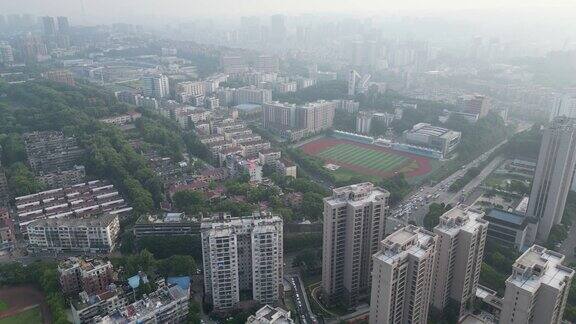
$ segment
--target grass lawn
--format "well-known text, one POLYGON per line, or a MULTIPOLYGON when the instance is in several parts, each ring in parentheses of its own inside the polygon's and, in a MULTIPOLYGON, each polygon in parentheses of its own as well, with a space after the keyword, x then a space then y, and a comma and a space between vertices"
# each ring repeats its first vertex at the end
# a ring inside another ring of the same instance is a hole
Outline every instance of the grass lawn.
POLYGON ((10 317, 0 319, 0 324, 21 324, 38 323, 42 323, 41 313, 38 307, 33 308, 25 311, 10 317))
POLYGON ((403 156, 399 155, 366 148, 350 144, 337 144, 323 151, 318 154, 319 157, 339 162, 351 164, 378 171, 387 172, 395 170, 410 159, 403 156))
POLYGON ((0 300, 0 311, 4 311, 4 310, 8 309, 8 303, 6 301, 2 300, 0 300))

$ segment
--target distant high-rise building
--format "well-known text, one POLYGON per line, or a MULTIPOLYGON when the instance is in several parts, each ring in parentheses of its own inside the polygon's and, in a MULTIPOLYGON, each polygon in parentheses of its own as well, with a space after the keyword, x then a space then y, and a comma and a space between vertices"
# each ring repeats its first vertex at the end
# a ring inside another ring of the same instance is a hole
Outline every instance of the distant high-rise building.
POLYGON ((239 56, 231 55, 226 55, 221 57, 221 64, 223 72, 226 73, 233 74, 245 72, 248 70, 248 66, 245 61, 243 57, 239 56))
POLYGON ((56 34, 56 24, 54 18, 49 16, 44 16, 46 17, 42 17, 42 21, 43 31, 45 36, 52 36, 56 34))
POLYGON ((142 78, 143 84, 143 92, 145 96, 158 99, 161 99, 169 96, 169 80, 167 76, 163 75, 157 75, 153 76, 146 76, 142 78))
POLYGON ((334 189, 331 197, 324 198, 324 205, 322 275, 322 292, 329 303, 341 302, 347 305, 356 305, 360 296, 368 291, 371 283, 372 257, 378 250, 378 243, 383 239, 386 219, 389 209, 389 191, 375 187, 372 183, 362 183, 334 189))
POLYGON ((369 134, 371 129, 372 119, 372 113, 366 112, 360 112, 356 117, 356 132, 362 134, 369 134))
POLYGON ((282 288, 283 266, 283 220, 277 216, 256 213, 249 217, 232 217, 226 214, 218 214, 208 219, 203 220, 201 226, 202 248, 204 271, 204 281, 205 293, 211 301, 215 309, 220 310, 235 308, 240 300, 240 290, 251 290, 253 299, 263 304, 273 304, 278 302, 282 288))
POLYGON ((566 94, 558 97, 553 100, 553 104, 552 109, 550 113, 550 121, 559 116, 563 116, 571 118, 576 118, 576 95, 570 95, 566 94))
POLYGON ((500 323, 515 324, 536 324, 545 323, 556 324, 563 323, 563 315, 571 284, 574 274, 574 270, 562 265, 565 255, 534 245, 518 258, 513 265, 512 273, 506 281, 506 286, 500 318, 500 323))
POLYGON ((530 197, 527 214, 538 221, 538 228, 536 234, 536 238, 541 241, 546 241, 553 225, 561 223, 565 205, 576 163, 576 134, 573 120, 566 117, 557 117, 544 131, 530 197))
POLYGON ((272 91, 268 89, 261 89, 254 86, 250 86, 246 87, 240 88, 234 90, 233 95, 233 100, 234 104, 238 105, 243 104, 258 104, 262 105, 268 103, 272 101, 272 91))
POLYGON ((241 17, 240 36, 242 41, 246 42, 257 43, 262 41, 262 33, 261 29, 262 29, 260 18, 255 16, 248 17, 244 16, 241 17))
POLYGON ((57 16, 58 32, 58 33, 62 34, 66 34, 69 33, 69 22, 68 17, 60 16, 58 18, 57 16))
POLYGON ((353 96, 359 93, 364 93, 368 88, 370 78, 371 80, 371 75, 369 74, 360 75, 356 70, 350 70, 348 74, 348 96, 353 96))
POLYGON ((256 59, 255 65, 255 69, 260 72, 270 73, 274 72, 278 72, 279 67, 278 58, 274 56, 268 55, 259 55, 256 59))
POLYGON ((450 299, 460 307, 460 314, 463 314, 466 307, 471 307, 478 284, 482 262, 488 226, 488 222, 482 219, 483 215, 466 209, 460 205, 441 215, 439 224, 433 229, 438 238, 438 250, 434 273, 433 293, 431 303, 437 310, 443 310, 448 304, 450 299))
POLYGON ((14 62, 14 58, 13 51, 12 47, 8 44, 3 42, 0 42, 0 64, 9 64, 14 62))
POLYGON ((272 40, 281 42, 285 40, 286 40, 287 34, 286 20, 286 16, 279 14, 271 16, 270 24, 271 34, 272 40))
POLYGON ((53 71, 48 71, 43 73, 43 77, 51 81, 66 84, 70 86, 76 86, 75 81, 73 76, 71 72, 67 70, 51 70, 53 71))
POLYGON ((38 62, 45 60, 49 58, 46 44, 41 37, 30 35, 26 35, 18 39, 17 44, 19 55, 20 53, 19 59, 23 61, 38 62))
POLYGON ((426 323, 430 301, 434 268, 436 253, 437 239, 436 235, 422 228, 410 225, 391 234, 380 243, 380 249, 373 257, 373 265, 369 320, 371 324, 387 323, 391 324, 412 323, 426 323))
POLYGON ((305 136, 317 133, 332 127, 336 107, 338 103, 334 101, 329 101, 322 100, 314 102, 310 102, 304 105, 298 105, 276 102, 267 103, 263 105, 262 122, 264 127, 279 133, 283 136, 292 140, 297 140, 305 136))

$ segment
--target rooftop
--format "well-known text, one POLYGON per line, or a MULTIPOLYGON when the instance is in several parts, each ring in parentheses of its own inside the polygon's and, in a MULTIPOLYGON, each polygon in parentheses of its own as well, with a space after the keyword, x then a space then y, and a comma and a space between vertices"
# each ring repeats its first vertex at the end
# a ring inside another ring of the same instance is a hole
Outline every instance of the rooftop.
POLYGON ((30 227, 38 226, 43 227, 56 227, 69 226, 73 227, 84 226, 91 226, 98 227, 107 226, 114 221, 117 217, 116 215, 108 214, 103 214, 98 216, 82 217, 67 217, 35 220, 27 226, 30 227))
POLYGON ((275 308, 268 305, 266 305, 257 311, 255 315, 250 316, 247 321, 248 324, 289 324, 294 323, 290 316, 290 312, 278 307, 275 308))
POLYGON ((74 268, 79 268, 85 271, 90 271, 102 266, 106 266, 110 265, 110 261, 105 261, 101 259, 97 259, 84 257, 70 257, 63 261, 58 264, 58 271, 65 271, 74 268))
POLYGON ((429 124, 425 123, 419 123, 415 125, 414 125, 412 129, 407 132, 412 133, 423 135, 439 137, 449 134, 454 133, 460 133, 441 127, 433 126, 429 124))
POLYGON ((484 218, 490 222, 496 222, 505 225, 509 225, 515 227, 520 227, 525 228, 528 222, 528 218, 524 215, 518 213, 505 211, 500 209, 491 209, 484 218))
POLYGON ((409 225, 400 229, 386 237, 381 243, 381 250, 373 256, 387 263, 393 263, 404 258, 409 254, 417 257, 421 257, 425 255, 430 247, 435 242, 436 236, 435 234, 424 229, 413 225, 409 225))
POLYGON ((518 258, 513 265, 513 273, 506 281, 526 290, 534 292, 538 290, 541 285, 545 285, 559 289, 565 285, 574 276, 574 270, 562 265, 564 259, 564 255, 537 245, 534 245, 518 258))
POLYGON ((434 228, 443 232, 456 234, 458 231, 475 232, 478 227, 483 225, 487 226, 488 225, 487 221, 482 218, 483 214, 475 212, 462 205, 458 205, 440 216, 439 224, 434 228))
POLYGON ((361 204, 379 198, 385 198, 381 196, 389 196, 389 192, 381 188, 375 186, 369 182, 364 182, 366 183, 361 183, 333 189, 333 193, 331 197, 325 198, 325 201, 333 204, 346 202, 352 204, 361 204))
POLYGON ((160 311, 166 307, 172 307, 170 305, 177 301, 188 297, 188 293, 183 290, 177 285, 171 286, 164 286, 144 298, 116 311, 113 313, 103 318, 102 321, 106 323, 137 323, 151 315, 160 311))
POLYGON ((168 212, 167 213, 142 215, 142 216, 138 218, 136 224, 150 224, 155 223, 157 224, 170 223, 193 222, 198 220, 194 217, 188 216, 184 213, 168 212))

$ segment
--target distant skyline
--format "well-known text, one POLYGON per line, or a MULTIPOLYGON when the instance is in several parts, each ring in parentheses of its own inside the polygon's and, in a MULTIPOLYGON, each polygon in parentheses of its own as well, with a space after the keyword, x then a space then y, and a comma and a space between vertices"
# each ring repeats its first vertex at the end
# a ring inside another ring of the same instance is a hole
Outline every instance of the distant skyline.
POLYGON ((82 14, 82 1, 87 15, 111 19, 123 16, 147 16, 152 15, 178 17, 218 16, 227 17, 246 15, 260 15, 280 13, 292 14, 309 13, 344 13, 368 15, 389 14, 407 14, 411 13, 428 14, 436 14, 466 10, 474 10, 508 12, 517 10, 534 14, 549 12, 565 16, 576 16, 576 1, 572 0, 419 0, 397 0, 391 1, 373 0, 210 0, 61 0, 0 0, 0 13, 6 14, 19 13, 28 13, 36 15, 57 15, 78 16, 82 14))

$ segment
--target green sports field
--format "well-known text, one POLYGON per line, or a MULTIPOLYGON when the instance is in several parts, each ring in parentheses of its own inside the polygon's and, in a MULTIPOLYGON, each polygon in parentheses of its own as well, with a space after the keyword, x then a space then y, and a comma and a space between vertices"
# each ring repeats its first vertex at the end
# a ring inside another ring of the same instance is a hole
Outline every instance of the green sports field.
POLYGON ((326 149, 318 153, 317 156, 334 161, 358 166, 383 172, 388 172, 396 170, 402 165, 409 161, 410 159, 403 156, 382 151, 370 149, 351 144, 344 143, 340 143, 326 149))

